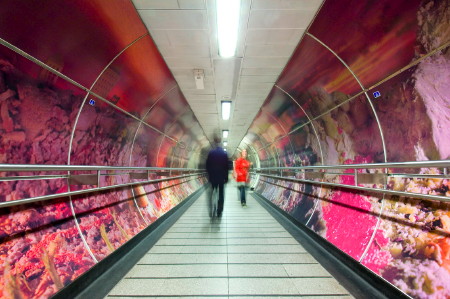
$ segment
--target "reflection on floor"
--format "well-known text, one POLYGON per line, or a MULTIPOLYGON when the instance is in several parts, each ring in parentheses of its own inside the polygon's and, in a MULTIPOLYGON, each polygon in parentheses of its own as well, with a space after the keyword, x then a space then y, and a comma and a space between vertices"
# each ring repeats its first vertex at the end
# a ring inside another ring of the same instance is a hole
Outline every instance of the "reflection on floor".
POLYGON ((222 217, 211 220, 208 213, 206 192, 203 194, 116 286, 106 298, 117 298, 144 297, 148 298, 169 297, 236 298, 240 297, 251 298, 291 297, 314 298, 348 298, 352 297, 276 220, 248 194, 247 199, 247 207, 242 207, 238 198, 236 185, 229 183, 225 190, 225 205, 222 217))

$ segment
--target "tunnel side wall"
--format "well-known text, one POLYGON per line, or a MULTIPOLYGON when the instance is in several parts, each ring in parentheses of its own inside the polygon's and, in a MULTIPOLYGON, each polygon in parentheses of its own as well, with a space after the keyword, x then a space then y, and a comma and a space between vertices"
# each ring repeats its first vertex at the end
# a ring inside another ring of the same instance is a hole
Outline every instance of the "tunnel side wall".
MULTIPOLYGON (((40 1, 4 1, 0 6, 0 39, 0 164, 118 166, 188 168, 198 168, 201 149, 210 144, 148 32, 130 1, 64 1, 47 1, 44 6, 40 1)), ((193 176, 154 183, 144 183, 130 187, 123 187, 1 209, 0 222, 0 298, 44 298, 49 297, 84 273, 205 184, 205 177, 193 176)), ((0 202, 4 202, 73 191, 160 179, 182 173, 150 173, 148 178, 143 178, 142 174, 132 175, 127 171, 103 171, 98 182, 90 180, 80 183, 69 182, 64 178, 0 181, 0 202)), ((67 175, 67 172, 30 172, 4 172, 1 176, 67 175)), ((96 175, 94 171, 72 171, 71 175, 96 175)))
MULTIPOLYGON (((438 160, 448 160, 450 156, 449 128, 450 124, 450 49, 450 10, 448 1, 367 1, 339 0, 326 1, 303 37, 255 119, 240 147, 250 147, 261 167, 282 167, 438 160)), ((441 298, 450 296, 450 206, 446 203, 394 196, 383 196, 349 189, 289 181, 260 175, 255 191, 288 213, 329 242, 406 293, 416 298, 441 298)), ((449 196, 450 179, 390 178, 386 183, 386 189, 416 193, 449 196)), ((384 188, 382 183, 355 183, 354 170, 350 169, 347 175, 306 176, 301 173, 284 175, 294 178, 366 187, 384 188)), ((419 169, 389 169, 400 173, 443 174, 443 168, 423 168, 419 169)), ((385 169, 357 170, 361 173, 382 173, 385 169)))

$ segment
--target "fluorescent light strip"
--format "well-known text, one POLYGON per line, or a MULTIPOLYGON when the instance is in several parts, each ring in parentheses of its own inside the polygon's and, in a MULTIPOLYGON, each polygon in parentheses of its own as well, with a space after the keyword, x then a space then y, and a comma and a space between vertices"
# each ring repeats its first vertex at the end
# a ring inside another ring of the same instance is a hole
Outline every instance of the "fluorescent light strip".
POLYGON ((226 147, 228 143, 225 141, 224 140, 223 145, 226 147))
POLYGON ((223 101, 221 102, 222 110, 222 119, 224 120, 228 120, 230 118, 231 106, 231 101, 223 101))
POLYGON ((235 56, 238 34, 239 21, 240 13, 240 0, 216 0, 217 19, 218 33, 219 51, 219 55, 225 58, 235 56))
POLYGON ((229 131, 227 130, 223 130, 223 134, 222 138, 224 138, 224 139, 228 137, 229 131))

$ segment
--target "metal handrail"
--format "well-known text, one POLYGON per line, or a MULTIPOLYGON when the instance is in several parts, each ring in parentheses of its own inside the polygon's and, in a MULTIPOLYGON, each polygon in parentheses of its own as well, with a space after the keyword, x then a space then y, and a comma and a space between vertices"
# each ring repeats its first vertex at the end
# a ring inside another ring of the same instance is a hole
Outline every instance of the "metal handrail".
POLYGON ((164 171, 203 171, 202 169, 184 168, 175 168, 153 167, 133 167, 111 166, 95 166, 73 165, 38 165, 16 164, 0 164, 0 172, 18 172, 41 171, 91 171, 114 170, 127 170, 164 171))
MULTIPOLYGON (((125 175, 137 174, 134 172, 116 172, 110 173, 113 171, 124 171, 128 170, 145 171, 148 175, 166 171, 175 172, 199 173, 205 171, 201 169, 183 168, 151 167, 133 167, 111 166, 95 166, 73 165, 37 165, 15 164, 0 164, 0 172, 33 172, 56 171, 96 171, 98 177, 102 176, 125 175), (101 172, 105 170, 105 174, 101 172)), ((71 174, 61 174, 57 175, 34 175, 22 176, 24 175, 16 176, 4 176, 0 177, 0 182, 5 181, 41 180, 44 179, 67 179, 71 178, 71 174)))
POLYGON ((290 177, 286 177, 270 175, 258 173, 258 175, 271 178, 291 181, 305 183, 309 183, 319 185, 331 186, 335 187, 352 189, 361 191, 365 191, 384 194, 392 195, 396 195, 406 197, 418 198, 428 200, 433 200, 437 201, 450 202, 450 197, 436 195, 432 195, 417 193, 408 192, 402 191, 398 191, 386 189, 381 189, 365 187, 344 184, 340 184, 320 181, 307 180, 303 179, 299 179, 290 177))
POLYGON ((155 183, 173 180, 180 179, 193 176, 199 176, 198 172, 197 174, 193 174, 178 176, 167 178, 159 179, 130 183, 114 185, 87 189, 53 194, 34 197, 23 199, 16 200, 0 203, 0 208, 10 207, 14 206, 27 204, 42 201, 58 198, 77 195, 89 193, 94 192, 103 191, 111 189, 120 188, 130 186, 155 183))
POLYGON ((257 168, 252 169, 254 170, 286 170, 321 169, 363 169, 396 168, 415 168, 434 167, 439 168, 446 167, 450 167, 450 160, 436 160, 434 161, 410 161, 404 162, 382 163, 353 164, 335 165, 320 165, 310 166, 288 167, 277 167, 257 168))
POLYGON ((37 175, 33 176, 24 176, 4 177, 0 177, 0 182, 3 181, 20 181, 27 180, 46 179, 65 179, 69 178, 69 175, 37 175))

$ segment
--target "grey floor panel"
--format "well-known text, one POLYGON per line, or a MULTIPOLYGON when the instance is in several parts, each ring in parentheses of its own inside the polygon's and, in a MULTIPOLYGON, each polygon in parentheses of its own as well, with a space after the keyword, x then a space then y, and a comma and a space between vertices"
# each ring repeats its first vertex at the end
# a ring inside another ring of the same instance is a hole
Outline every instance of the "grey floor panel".
POLYGON ((146 254, 140 261, 139 263, 144 264, 180 264, 203 263, 227 263, 227 254, 146 254))
POLYGON ((162 296, 197 295, 228 295, 228 278, 196 278, 180 279, 174 278, 172 279, 123 279, 110 293, 110 295, 153 296, 157 295, 162 296))
POLYGON ((306 253, 306 250, 302 246, 298 244, 288 245, 272 245, 264 244, 263 246, 259 245, 228 245, 228 253, 306 253))
POLYGON ((231 263, 277 263, 281 264, 302 263, 318 263, 311 255, 307 254, 288 254, 284 253, 272 254, 274 253, 268 254, 238 253, 239 254, 229 253, 228 256, 228 262, 231 263))
POLYGON ((327 277, 325 276, 331 277, 331 276, 327 270, 323 268, 320 264, 284 264, 283 266, 289 276, 294 277, 327 277))
POLYGON ((222 217, 211 219, 208 215, 206 194, 203 194, 128 273, 125 277, 109 294, 107 298, 237 298, 299 298, 352 298, 349 294, 272 216, 249 195, 246 207, 242 207, 237 199, 236 187, 229 183, 225 195, 225 203, 222 217))
POLYGON ((246 228, 238 227, 232 227, 228 226, 227 228, 227 232, 231 233, 240 232, 250 233, 251 232, 285 232, 284 228, 280 226, 281 227, 259 227, 261 226, 253 227, 244 227, 246 228))
POLYGON ((252 238, 244 239, 240 238, 242 239, 228 239, 227 242, 228 245, 264 245, 262 246, 269 245, 295 245, 299 243, 294 239, 292 238, 252 238))
POLYGON ((189 264, 187 265, 172 265, 169 267, 165 265, 137 265, 126 275, 127 279, 131 277, 136 278, 140 277, 155 278, 180 277, 223 277, 228 275, 227 264, 189 264))
POLYGON ((287 278, 230 278, 229 283, 229 291, 230 295, 242 295, 246 294, 261 295, 295 295, 300 293, 297 288, 291 279, 287 278))
POLYGON ((211 239, 181 239, 177 238, 179 239, 160 239, 156 245, 226 245, 227 243, 227 239, 223 238, 211 239))
POLYGON ((261 277, 259 276, 266 277, 289 277, 289 276, 285 268, 280 264, 270 264, 266 265, 256 264, 228 264, 228 273, 230 277, 261 277))
MULTIPOLYGON (((262 298, 267 299, 300 299, 298 298, 305 299, 346 299, 353 298, 351 295, 347 294, 345 295, 329 295, 323 296, 325 295, 311 296, 306 296, 302 295, 292 296, 287 295, 279 296, 270 296, 266 295, 262 298)), ((237 299, 261 299, 261 295, 247 295, 245 296, 234 296, 228 298, 237 299)), ((202 299, 204 298, 203 296, 202 299)))
POLYGON ((326 295, 328 294, 333 295, 344 294, 348 294, 348 291, 343 288, 334 278, 294 278, 290 280, 295 284, 298 289, 300 294, 304 295, 309 294, 322 294, 326 295))
POLYGON ((184 246, 181 251, 181 253, 221 253, 226 254, 227 252, 227 246, 184 246))
POLYGON ((284 238, 289 238, 293 237, 287 232, 285 231, 283 232, 278 232, 274 233, 266 232, 235 232, 227 233, 227 238, 259 238, 264 237, 271 238, 275 237, 279 238, 286 237, 284 238))
POLYGON ((155 246, 148 252, 151 253, 184 253, 182 254, 191 253, 227 253, 227 246, 210 246, 207 245, 203 246, 155 246))

